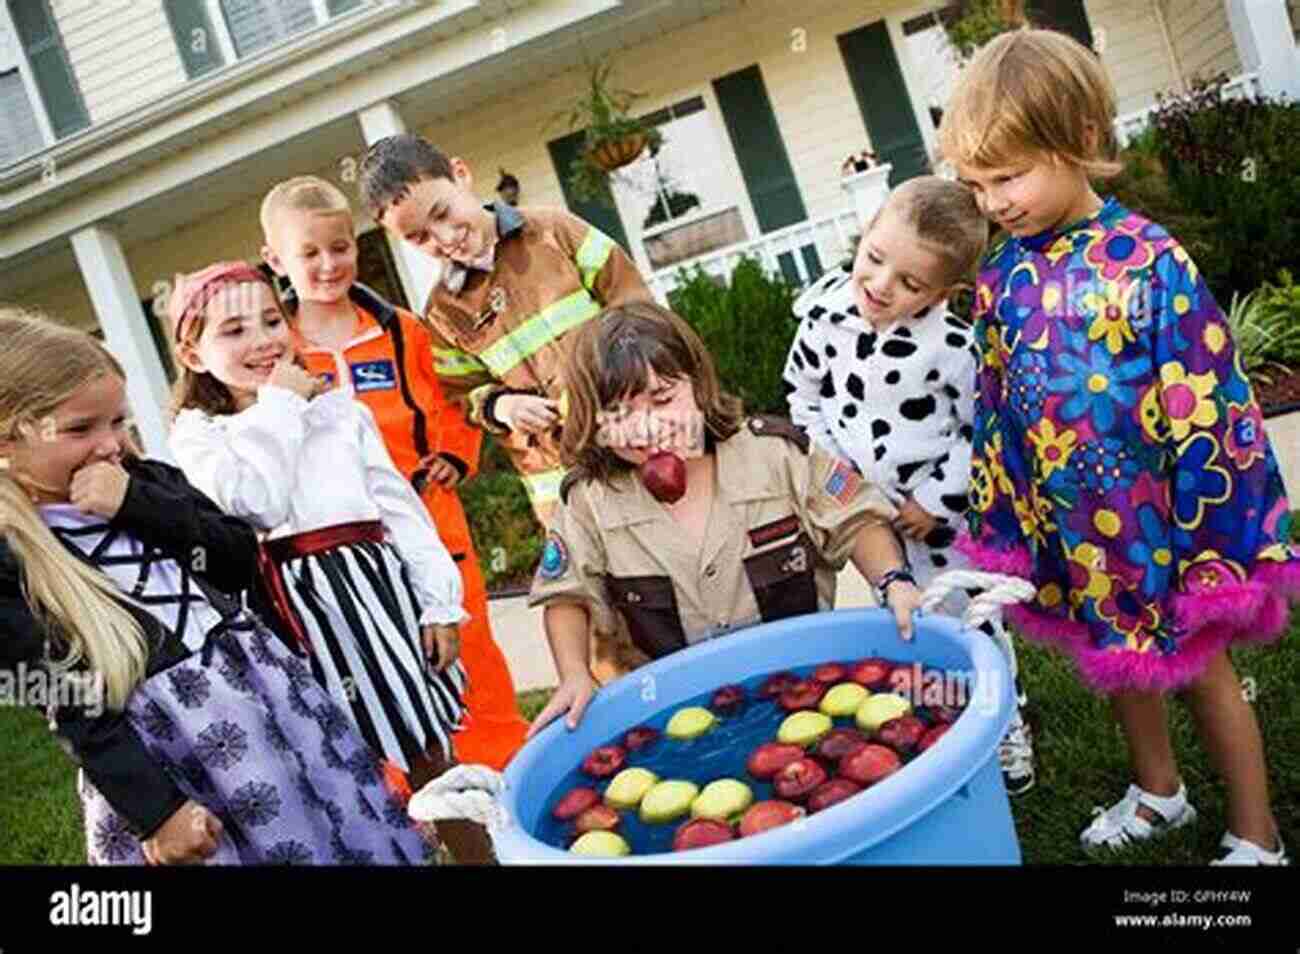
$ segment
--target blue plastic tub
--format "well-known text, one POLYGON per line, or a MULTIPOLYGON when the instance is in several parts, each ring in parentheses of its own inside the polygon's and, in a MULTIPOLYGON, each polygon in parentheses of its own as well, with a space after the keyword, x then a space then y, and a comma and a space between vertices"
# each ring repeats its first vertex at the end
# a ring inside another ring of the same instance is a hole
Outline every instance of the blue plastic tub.
POLYGON ((1021 854, 996 752, 1013 712, 1013 688, 1005 657, 989 638, 945 616, 919 616, 913 643, 899 641, 891 616, 875 608, 813 614, 754 627, 680 651, 629 674, 600 690, 575 731, 558 719, 519 751, 507 768, 501 804, 509 821, 493 837, 502 864, 589 864, 612 865, 678 864, 829 865, 1017 865, 1021 854), (533 837, 557 787, 589 751, 645 720, 648 701, 655 712, 674 707, 723 685, 768 672, 875 655, 970 675, 969 706, 948 732, 924 755, 863 793, 789 825, 724 844, 690 851, 610 859, 581 857, 548 845, 533 837))

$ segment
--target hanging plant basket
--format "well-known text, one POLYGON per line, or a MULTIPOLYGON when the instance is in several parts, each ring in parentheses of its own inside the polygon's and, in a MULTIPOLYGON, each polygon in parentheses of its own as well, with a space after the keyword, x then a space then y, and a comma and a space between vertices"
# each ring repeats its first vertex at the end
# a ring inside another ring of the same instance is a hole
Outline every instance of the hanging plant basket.
POLYGON ((591 148, 588 153, 592 162, 605 172, 610 173, 635 161, 643 152, 649 141, 647 134, 639 132, 616 139, 608 139, 599 143, 591 148))

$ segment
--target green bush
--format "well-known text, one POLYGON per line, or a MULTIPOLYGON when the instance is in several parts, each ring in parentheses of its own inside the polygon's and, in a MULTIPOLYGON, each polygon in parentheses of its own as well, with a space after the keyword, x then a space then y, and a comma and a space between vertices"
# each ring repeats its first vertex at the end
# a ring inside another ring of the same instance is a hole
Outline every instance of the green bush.
POLYGON ((1290 271, 1283 269, 1278 272, 1276 285, 1266 281, 1255 291, 1255 304, 1261 320, 1271 327, 1276 328, 1283 339, 1270 355, 1283 363, 1293 366, 1300 366, 1300 285, 1296 284, 1290 271))
POLYGON ((1287 365, 1300 350, 1300 325, 1287 322, 1285 313, 1265 306, 1261 288, 1244 296, 1234 295, 1225 313, 1230 333, 1245 373, 1257 384, 1270 384, 1278 374, 1289 372, 1287 365))
POLYGON ((698 332, 713 358, 724 389, 742 398, 748 412, 788 414, 782 383, 782 372, 798 323, 793 314, 793 302, 799 290, 782 277, 768 275, 759 261, 745 256, 733 271, 728 285, 696 268, 693 274, 680 270, 681 285, 668 295, 670 307, 698 332))
POLYGON ((491 590, 505 586, 526 584, 539 559, 543 542, 543 533, 534 516, 521 480, 513 468, 508 467, 481 473, 461 488, 460 493, 487 587, 491 590))

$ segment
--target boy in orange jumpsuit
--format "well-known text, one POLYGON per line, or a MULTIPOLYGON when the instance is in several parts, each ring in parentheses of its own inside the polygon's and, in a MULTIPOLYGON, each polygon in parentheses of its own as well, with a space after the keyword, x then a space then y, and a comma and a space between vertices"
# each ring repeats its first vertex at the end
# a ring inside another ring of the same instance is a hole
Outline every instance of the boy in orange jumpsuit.
POLYGON ((307 176, 280 183, 264 199, 261 216, 265 243, 262 255, 278 274, 288 277, 293 287, 302 358, 311 372, 328 376, 371 408, 397 470, 412 481, 428 509, 441 538, 462 571, 465 607, 472 617, 461 625, 461 656, 468 675, 465 728, 453 738, 457 761, 502 768, 523 743, 528 725, 517 709, 514 685, 504 656, 492 638, 484 580, 461 502, 453 488, 476 472, 483 433, 466 422, 460 409, 445 399, 435 374, 429 332, 415 316, 392 305, 355 280, 357 251, 350 205, 343 193, 327 181, 307 176))

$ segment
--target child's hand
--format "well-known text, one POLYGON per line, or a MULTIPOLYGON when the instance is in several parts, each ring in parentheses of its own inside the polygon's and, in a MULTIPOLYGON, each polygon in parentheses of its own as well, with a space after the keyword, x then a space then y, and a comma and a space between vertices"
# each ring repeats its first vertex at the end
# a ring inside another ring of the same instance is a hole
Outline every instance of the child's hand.
POLYGON ((119 464, 101 461, 80 468, 73 475, 69 489, 69 501, 81 511, 111 519, 116 516, 124 501, 130 479, 129 475, 119 464))
POLYGON ((921 541, 938 526, 938 519, 909 497, 903 503, 899 509, 899 514, 895 522, 896 526, 907 536, 914 540, 921 541))
POLYGON ((310 400, 315 397, 323 383, 319 379, 294 363, 291 357, 286 355, 276 364, 267 380, 267 384, 290 390, 306 400, 310 400))
POLYGON ((426 483, 435 483, 445 488, 453 489, 460 480, 460 472, 451 464, 435 453, 428 456, 420 461, 417 469, 426 469, 426 483))
POLYGON ((903 579, 890 584, 885 594, 889 607, 894 614, 900 637, 905 641, 910 641, 913 637, 913 614, 921 607, 921 594, 915 585, 903 579))
POLYGON ((548 432, 559 423, 559 405, 557 401, 532 395, 520 394, 510 394, 499 397, 492 408, 494 416, 509 429, 527 434, 548 432))
POLYGON ((423 646, 426 658, 430 664, 435 665, 437 672, 444 672, 460 655, 460 637, 457 625, 430 624, 423 627, 421 631, 423 646))
POLYGON ((188 801, 173 814, 152 837, 142 843, 142 849, 147 862, 152 865, 169 865, 196 864, 211 856, 216 852, 223 827, 219 819, 206 808, 193 801, 188 801))
POLYGON ((561 714, 569 713, 567 724, 570 731, 576 728, 596 691, 596 684, 588 672, 567 677, 556 690, 546 706, 533 721, 525 738, 530 738, 561 714))

